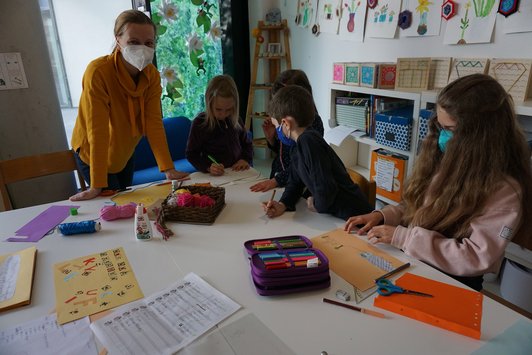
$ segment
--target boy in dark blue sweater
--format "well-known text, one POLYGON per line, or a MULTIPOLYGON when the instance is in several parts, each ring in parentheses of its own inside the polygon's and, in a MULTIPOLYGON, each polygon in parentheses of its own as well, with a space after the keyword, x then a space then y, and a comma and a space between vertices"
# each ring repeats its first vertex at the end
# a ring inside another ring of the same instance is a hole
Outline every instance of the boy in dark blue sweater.
POLYGON ((277 92, 270 104, 270 114, 273 123, 277 125, 277 133, 281 143, 293 146, 290 153, 291 161, 288 183, 279 202, 274 201, 263 204, 266 214, 272 218, 282 215, 286 211, 293 211, 306 186, 311 194, 308 205, 319 213, 328 213, 345 220, 354 215, 369 213, 372 209, 366 198, 357 185, 353 183, 340 159, 323 138, 315 130, 306 129, 313 123, 315 111, 312 97, 308 91, 298 86, 286 86, 277 92))

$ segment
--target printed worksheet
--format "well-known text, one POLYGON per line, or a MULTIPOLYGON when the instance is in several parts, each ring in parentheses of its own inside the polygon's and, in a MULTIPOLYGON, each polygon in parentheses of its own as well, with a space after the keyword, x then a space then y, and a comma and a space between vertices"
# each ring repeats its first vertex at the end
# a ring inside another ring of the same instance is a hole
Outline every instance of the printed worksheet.
POLYGON ((170 287, 146 298, 121 307, 109 315, 91 324, 91 328, 98 338, 111 354, 171 354, 181 349, 238 310, 241 306, 211 286, 195 274, 190 273, 183 280, 179 281, 170 287))
POLYGON ((89 318, 87 317, 69 323, 61 326, 57 323, 56 314, 51 314, 16 326, 10 329, 0 331, 0 355, 15 354, 31 354, 48 355, 65 354, 88 355, 98 355, 97 346, 93 334, 89 327, 89 318))

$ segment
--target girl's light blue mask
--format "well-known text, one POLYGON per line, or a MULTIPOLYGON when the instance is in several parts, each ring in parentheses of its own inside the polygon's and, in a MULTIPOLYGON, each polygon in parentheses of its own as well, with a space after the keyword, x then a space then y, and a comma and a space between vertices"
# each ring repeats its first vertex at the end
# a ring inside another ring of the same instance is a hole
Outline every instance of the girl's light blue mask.
POLYGON ((439 135, 438 143, 439 147, 442 152, 445 152, 447 143, 453 136, 453 132, 449 130, 443 129, 441 129, 439 135))
POLYGON ((286 137, 282 131, 282 124, 276 128, 277 134, 278 137, 281 143, 287 146, 291 147, 295 145, 296 143, 294 140, 288 137, 286 137))

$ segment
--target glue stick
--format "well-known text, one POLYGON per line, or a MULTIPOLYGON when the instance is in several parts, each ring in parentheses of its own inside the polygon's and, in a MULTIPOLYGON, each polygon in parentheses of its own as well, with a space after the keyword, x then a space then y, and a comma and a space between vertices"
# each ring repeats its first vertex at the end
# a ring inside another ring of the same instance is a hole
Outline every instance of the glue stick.
POLYGON ((134 226, 136 239, 140 241, 147 241, 151 240, 152 234, 151 225, 148 217, 147 212, 143 205, 144 204, 139 203, 136 208, 135 222, 134 226))

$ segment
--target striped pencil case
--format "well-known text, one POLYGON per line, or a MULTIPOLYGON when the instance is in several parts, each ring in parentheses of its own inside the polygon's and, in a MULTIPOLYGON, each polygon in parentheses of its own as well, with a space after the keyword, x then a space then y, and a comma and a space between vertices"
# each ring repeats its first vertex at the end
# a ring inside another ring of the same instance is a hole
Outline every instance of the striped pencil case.
POLYGON ((252 240, 245 243, 245 248, 250 255, 251 276, 258 295, 279 295, 321 289, 330 287, 329 263, 327 258, 320 250, 313 248, 310 240, 303 236, 288 236, 259 240, 252 240))

